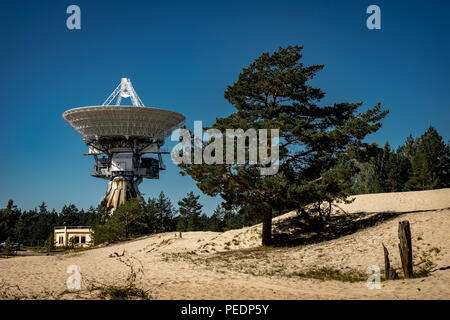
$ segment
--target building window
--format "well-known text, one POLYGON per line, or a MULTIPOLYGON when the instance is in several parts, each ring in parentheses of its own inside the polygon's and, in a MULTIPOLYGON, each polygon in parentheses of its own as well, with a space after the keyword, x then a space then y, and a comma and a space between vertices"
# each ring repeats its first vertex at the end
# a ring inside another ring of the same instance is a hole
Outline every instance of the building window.
POLYGON ((64 240, 64 237, 63 236, 59 236, 59 242, 57 243, 62 244, 63 244, 64 240))
POLYGON ((79 243, 80 239, 79 240, 79 236, 74 236, 74 243, 79 243))
POLYGON ((86 243, 86 237, 85 236, 81 236, 81 242, 82 244, 86 243))

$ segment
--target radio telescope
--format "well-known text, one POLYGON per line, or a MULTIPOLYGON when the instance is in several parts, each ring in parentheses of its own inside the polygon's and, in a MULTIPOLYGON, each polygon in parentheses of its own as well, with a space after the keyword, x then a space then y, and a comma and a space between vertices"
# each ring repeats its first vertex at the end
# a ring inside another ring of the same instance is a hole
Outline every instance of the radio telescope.
POLYGON ((144 178, 151 179, 159 179, 159 170, 166 170, 161 155, 170 153, 161 150, 165 140, 173 131, 183 125, 185 120, 185 115, 173 111, 150 107, 145 107, 142 101, 137 94, 128 78, 123 78, 118 86, 101 106, 93 106, 81 107, 68 110, 63 113, 63 119, 81 135, 88 148, 88 155, 93 156, 95 160, 94 171, 91 175, 95 177, 109 180, 106 193, 103 199, 107 201, 106 205, 114 210, 128 199, 140 196, 138 187, 144 178), (122 98, 130 98, 132 105, 124 106, 120 105, 122 98), (157 158, 143 156, 146 154, 155 154, 157 158), (117 96, 115 104, 111 104, 117 96))

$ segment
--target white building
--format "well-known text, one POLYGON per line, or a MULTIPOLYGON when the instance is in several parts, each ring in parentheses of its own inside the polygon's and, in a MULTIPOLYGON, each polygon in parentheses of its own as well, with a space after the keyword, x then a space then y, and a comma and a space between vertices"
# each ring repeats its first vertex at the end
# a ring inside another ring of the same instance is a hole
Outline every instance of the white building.
POLYGON ((68 246, 73 244, 76 247, 84 247, 90 245, 92 240, 91 236, 92 234, 92 228, 85 226, 58 226, 54 228, 54 232, 55 246, 58 247, 64 246, 68 246))

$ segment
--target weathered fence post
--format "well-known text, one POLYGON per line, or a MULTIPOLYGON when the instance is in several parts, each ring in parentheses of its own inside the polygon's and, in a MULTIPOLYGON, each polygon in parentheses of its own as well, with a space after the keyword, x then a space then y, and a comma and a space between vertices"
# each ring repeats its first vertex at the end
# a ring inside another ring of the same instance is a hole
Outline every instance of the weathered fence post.
POLYGON ((409 278, 413 276, 412 250, 411 235, 410 226, 409 221, 400 221, 399 224, 398 234, 400 242, 399 244, 400 256, 403 270, 405 278, 409 278))
POLYGON ((394 269, 390 266, 389 255, 389 253, 386 247, 382 244, 384 251, 385 269, 385 279, 388 280, 394 279, 398 279, 398 275, 394 269))

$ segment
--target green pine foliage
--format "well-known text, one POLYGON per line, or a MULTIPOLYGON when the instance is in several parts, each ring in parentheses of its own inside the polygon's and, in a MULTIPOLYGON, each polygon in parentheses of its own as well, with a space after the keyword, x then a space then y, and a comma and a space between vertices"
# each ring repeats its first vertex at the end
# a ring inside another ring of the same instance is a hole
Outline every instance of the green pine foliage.
POLYGON ((44 244, 45 249, 46 247, 47 252, 51 252, 55 247, 55 243, 54 234, 53 230, 52 230, 49 235, 47 239, 44 244))
POLYGON ((176 218, 175 220, 176 211, 171 202, 164 194, 162 191, 157 198, 149 198, 146 207, 146 213, 148 229, 147 232, 150 233, 156 233, 167 232, 175 230, 176 224, 176 218))
POLYGON ((114 213, 105 218, 105 222, 96 224, 93 235, 94 244, 98 244, 106 242, 114 242, 131 238, 145 233, 148 229, 145 213, 145 203, 139 198, 133 198, 120 205, 114 213))
POLYGON ((263 176, 259 174, 260 164, 251 164, 248 160, 243 164, 218 164, 214 165, 200 164, 181 164, 182 173, 191 176, 204 193, 213 196, 220 195, 229 206, 243 206, 258 214, 263 223, 262 245, 269 245, 271 241, 271 219, 275 212, 303 208, 306 204, 329 202, 338 198, 344 198, 349 194, 353 175, 356 170, 354 162, 365 154, 368 144, 361 142, 366 136, 378 130, 388 111, 382 111, 380 104, 364 112, 358 111, 363 103, 342 102, 327 106, 317 105, 326 94, 320 89, 313 87, 309 82, 324 65, 305 66, 302 62, 302 46, 288 46, 271 53, 264 53, 240 73, 236 82, 228 86, 224 94, 225 99, 236 108, 235 112, 224 118, 218 118, 212 127, 223 133, 228 129, 279 129, 280 138, 279 153, 279 169, 277 174, 263 176))
POLYGON ((202 211, 203 206, 198 201, 201 196, 195 196, 193 192, 189 192, 187 195, 178 202, 179 208, 179 213, 180 215, 178 221, 177 227, 177 231, 196 231, 200 230, 200 218, 202 211))
POLYGON ((15 255, 17 249, 18 249, 15 245, 15 243, 10 239, 12 238, 7 238, 5 244, 5 246, 4 251, 6 255, 15 255))
POLYGON ((384 148, 375 148, 375 154, 370 157, 366 162, 357 162, 358 172, 354 178, 354 182, 351 188, 353 194, 359 194, 389 192, 395 192, 433 189, 450 187, 450 180, 449 176, 450 164, 450 149, 449 144, 444 142, 442 138, 434 127, 431 126, 421 137, 413 138, 411 134, 407 138, 404 144, 393 150, 387 141, 384 148))
MULTIPOLYGON (((53 228, 57 225, 94 227, 94 244, 117 241, 147 234, 177 231, 213 231, 220 232, 263 222, 263 245, 271 244, 271 225, 272 217, 291 210, 303 210, 307 204, 317 208, 317 212, 327 218, 329 213, 323 210, 335 199, 345 200, 349 194, 357 194, 450 188, 450 147, 432 126, 419 137, 408 136, 404 144, 394 150, 387 141, 382 149, 374 143, 363 142, 368 135, 377 131, 388 111, 382 111, 380 104, 364 112, 360 110, 361 102, 341 102, 326 106, 318 106, 325 94, 321 89, 313 87, 310 82, 323 65, 305 66, 302 62, 302 46, 288 46, 271 53, 264 53, 239 73, 237 81, 227 87, 223 97, 235 108, 235 112, 224 118, 217 118, 212 127, 223 132, 227 129, 280 129, 279 170, 275 175, 261 175, 259 169, 264 165, 248 163, 249 147, 246 143, 246 162, 242 164, 180 164, 181 174, 192 177, 201 191, 210 196, 220 196, 225 201, 211 213, 205 213, 197 195, 191 192, 179 201, 177 210, 163 192, 145 202, 140 198, 128 200, 112 214, 103 201, 97 208, 79 209, 73 204, 66 204, 60 212, 49 211, 45 203, 32 210, 23 211, 11 200, 0 211, 0 242, 17 243, 30 246, 46 246, 51 251, 53 243, 53 228)), ((272 147, 269 143, 269 154, 272 147)))
POLYGON ((87 210, 79 210, 74 204, 65 205, 59 213, 54 210, 48 211, 45 203, 40 204, 39 209, 27 211, 19 210, 12 200, 8 202, 7 208, 0 209, 0 243, 9 239, 11 243, 19 243, 26 246, 43 247, 49 252, 54 249, 54 226, 80 226, 80 225, 93 227, 94 233, 94 244, 119 241, 138 236, 166 232, 194 230, 199 231, 214 231, 219 232, 251 225, 258 222, 245 214, 238 214, 235 210, 224 209, 220 204, 210 216, 202 211, 202 206, 199 202, 199 197, 190 192, 181 202, 180 211, 176 209, 162 191, 158 197, 150 198, 145 202, 140 199, 132 199, 122 206, 111 216, 110 208, 106 208, 104 201, 96 208, 91 207, 87 210), (183 222, 186 227, 181 227, 183 222))
POLYGON ((435 128, 431 126, 420 138, 419 142, 414 150, 414 154, 411 158, 411 175, 405 186, 405 190, 425 190, 437 188, 444 188, 450 186, 449 176, 450 164, 449 160, 450 154, 449 144, 445 144, 442 137, 438 133, 435 128))

